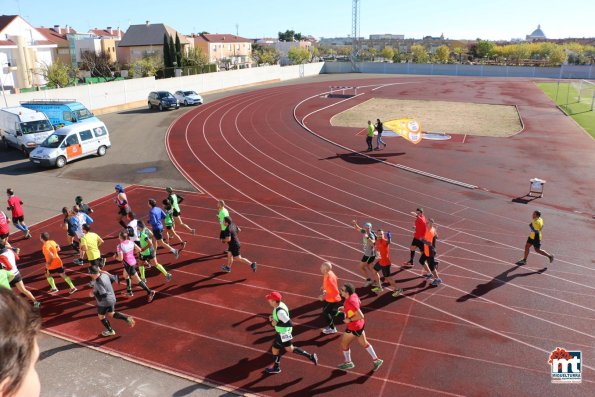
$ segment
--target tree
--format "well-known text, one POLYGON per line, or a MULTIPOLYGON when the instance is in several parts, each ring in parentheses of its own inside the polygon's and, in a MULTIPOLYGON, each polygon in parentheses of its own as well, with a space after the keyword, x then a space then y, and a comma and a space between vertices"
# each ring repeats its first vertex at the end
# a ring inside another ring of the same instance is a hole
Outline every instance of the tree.
MULTIPOLYGON (((287 42, 291 42, 295 41, 295 35, 296 35, 294 30, 287 30, 284 32, 278 32, 278 37, 279 41, 287 42)), ((300 36, 301 38, 301 34, 299 34, 300 36)))
POLYGON ((269 46, 265 46, 257 44, 254 44, 252 48, 252 57, 255 62, 260 66, 265 64, 274 65, 279 63, 280 55, 276 48, 269 46))
POLYGON ((317 47, 313 46, 312 45, 311 50, 310 48, 312 58, 319 58, 320 54, 319 49, 317 47))
POLYGON ((429 57, 426 50, 424 46, 417 44, 415 44, 411 46, 412 61, 416 63, 427 63, 429 59, 429 57))
POLYGON ((154 76, 159 69, 163 67, 163 65, 159 59, 154 56, 146 57, 136 61, 132 63, 129 73, 129 77, 137 77, 135 76, 144 77, 149 77, 154 76))
POLYGON ((166 33, 164 33, 163 40, 163 62, 165 67, 169 67, 173 66, 173 61, 170 56, 171 52, 169 48, 169 35, 166 33))
POLYGON ((550 52, 549 57, 549 63, 552 65, 559 65, 563 64, 566 60, 567 56, 566 52, 563 47, 559 46, 557 46, 550 52))
POLYGON ((372 59, 370 60, 374 61, 377 54, 378 54, 378 50, 376 48, 372 47, 368 49, 368 53, 369 52, 372 59))
POLYGON ((173 67, 174 62, 178 62, 176 60, 176 53, 175 46, 173 38, 169 35, 168 34, 169 44, 168 42, 169 59, 171 60, 171 64, 169 65, 164 65, 167 67, 173 67))
POLYGON ((459 62, 462 62, 463 55, 466 55, 467 51, 467 49, 462 47, 455 47, 453 50, 453 51, 457 56, 459 60, 459 62))
POLYGON ((92 77, 101 77, 107 80, 114 79, 112 71, 113 72, 115 65, 111 60, 109 55, 105 51, 101 51, 98 55, 93 51, 82 51, 81 56, 80 66, 81 70, 86 70, 90 72, 92 77))
POLYGON ((515 45, 511 46, 511 50, 510 55, 511 60, 515 61, 517 65, 520 65, 522 60, 530 59, 532 53, 530 43, 522 43, 515 45))
POLYGON ((389 46, 385 46, 381 52, 381 56, 386 60, 392 60, 395 54, 393 47, 389 46))
POLYGON ((311 55, 308 49, 304 47, 296 46, 289 49, 288 54, 289 61, 293 64, 300 64, 305 63, 310 61, 311 55))
POLYGON ((445 45, 442 45, 437 48, 435 53, 437 61, 443 64, 444 64, 448 63, 450 56, 450 51, 449 47, 445 45))
POLYGON ((188 51, 188 53, 183 55, 181 61, 181 66, 189 66, 202 67, 208 63, 208 57, 201 48, 191 47, 188 51))
POLYGON ((77 70, 70 65, 63 63, 58 59, 51 64, 42 63, 40 68, 35 71, 35 73, 41 75, 47 82, 47 86, 51 88, 59 88, 66 87, 73 84, 76 79, 77 70))
POLYGON ((473 55, 477 56, 475 57, 480 59, 486 57, 490 58, 489 57, 493 55, 494 43, 490 42, 486 40, 478 40, 474 47, 475 54, 473 55))
POLYGON ((175 56, 176 64, 179 66, 183 65, 182 64, 182 51, 181 42, 178 34, 176 34, 175 47, 175 56))

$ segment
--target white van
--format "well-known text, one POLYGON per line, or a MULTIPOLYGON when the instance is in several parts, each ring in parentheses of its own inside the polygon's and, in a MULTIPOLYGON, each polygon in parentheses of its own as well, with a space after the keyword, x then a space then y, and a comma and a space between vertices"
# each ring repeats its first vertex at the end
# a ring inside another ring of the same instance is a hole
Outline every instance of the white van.
POLYGON ((50 135, 54 132, 54 128, 45 114, 42 112, 26 108, 21 106, 0 109, 0 131, 3 147, 8 149, 9 145, 20 150, 26 155, 45 140, 50 135))
POLYGON ((93 155, 102 156, 106 154, 107 149, 111 147, 108 130, 104 123, 100 121, 86 121, 88 122, 74 124, 58 129, 36 148, 31 153, 29 159, 35 164, 43 166, 55 166, 59 168, 63 167, 66 163, 77 159, 93 155))

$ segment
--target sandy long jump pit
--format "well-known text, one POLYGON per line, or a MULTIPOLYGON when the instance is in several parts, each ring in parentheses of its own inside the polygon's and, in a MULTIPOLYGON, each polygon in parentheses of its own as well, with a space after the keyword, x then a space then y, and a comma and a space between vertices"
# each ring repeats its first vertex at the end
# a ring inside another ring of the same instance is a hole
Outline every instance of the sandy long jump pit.
POLYGON ((423 131, 432 132, 441 132, 451 134, 463 134, 479 136, 502 137, 508 137, 522 131, 522 124, 516 106, 427 100, 404 100, 381 98, 373 98, 331 117, 331 125, 338 126, 360 128, 365 128, 368 119, 374 121, 378 118, 382 121, 404 118, 414 118, 421 123, 423 131))

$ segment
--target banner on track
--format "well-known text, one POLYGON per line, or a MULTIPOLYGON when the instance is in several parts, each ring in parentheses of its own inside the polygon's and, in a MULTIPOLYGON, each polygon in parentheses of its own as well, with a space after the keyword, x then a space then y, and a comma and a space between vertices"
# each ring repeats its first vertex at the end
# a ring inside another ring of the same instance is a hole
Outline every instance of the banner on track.
POLYGON ((409 118, 404 118, 402 119, 397 119, 384 122, 384 126, 391 130, 405 139, 415 144, 419 143, 422 139, 422 133, 421 124, 417 120, 409 118))

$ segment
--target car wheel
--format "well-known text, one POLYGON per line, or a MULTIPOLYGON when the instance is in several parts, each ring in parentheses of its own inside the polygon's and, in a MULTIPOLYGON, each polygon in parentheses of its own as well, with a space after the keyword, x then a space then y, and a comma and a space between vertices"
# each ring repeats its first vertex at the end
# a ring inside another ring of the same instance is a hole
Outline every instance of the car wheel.
POLYGON ((24 145, 22 145, 20 149, 21 149, 21 151, 27 159, 29 156, 29 154, 24 145))
POLYGON ((187 100, 184 100, 184 106, 188 106, 188 104, 187 100))
POLYGON ((61 168, 65 166, 66 162, 66 158, 63 156, 59 156, 56 161, 56 166, 57 168, 61 168))
POLYGON ((148 109, 151 110, 153 109, 153 104, 152 106, 151 102, 148 102, 148 109))
POLYGON ((6 151, 9 150, 9 146, 8 141, 4 138, 2 138, 2 149, 6 151))
POLYGON ((106 150, 107 150, 106 146, 103 146, 103 145, 99 147, 97 153, 98 156, 104 156, 106 154, 106 150))
POLYGON ((162 104, 159 104, 159 110, 161 111, 165 110, 164 109, 162 104))

